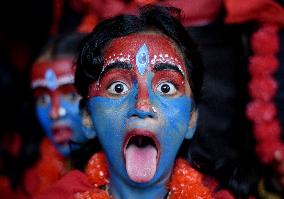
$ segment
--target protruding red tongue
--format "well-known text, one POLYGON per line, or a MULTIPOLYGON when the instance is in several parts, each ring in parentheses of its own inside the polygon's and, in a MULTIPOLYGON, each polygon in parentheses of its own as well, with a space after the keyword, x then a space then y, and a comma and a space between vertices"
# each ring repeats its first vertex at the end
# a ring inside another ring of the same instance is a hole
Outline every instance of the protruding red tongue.
POLYGON ((156 171, 157 163, 157 151, 155 147, 151 145, 148 145, 144 147, 139 147, 134 144, 132 144, 127 147, 125 154, 127 172, 131 180, 141 183, 150 181, 153 177, 156 171))

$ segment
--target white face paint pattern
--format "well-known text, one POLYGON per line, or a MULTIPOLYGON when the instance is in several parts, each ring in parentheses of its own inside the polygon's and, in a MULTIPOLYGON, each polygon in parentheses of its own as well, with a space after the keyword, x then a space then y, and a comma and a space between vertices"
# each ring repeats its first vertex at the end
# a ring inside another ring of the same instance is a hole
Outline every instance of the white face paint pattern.
POLYGON ((126 56, 121 53, 119 54, 113 54, 113 55, 108 57, 107 59, 106 57, 105 63, 101 72, 100 73, 98 80, 96 84, 99 85, 100 79, 101 74, 103 73, 106 67, 107 66, 116 62, 125 62, 129 64, 130 64, 130 58, 131 58, 129 54, 126 56))
POLYGON ((183 69, 182 71, 182 67, 178 64, 177 65, 178 61, 176 58, 171 57, 170 58, 168 54, 160 54, 158 55, 154 55, 154 56, 151 60, 151 62, 150 60, 151 65, 155 65, 161 63, 165 63, 173 65, 176 65, 179 69, 182 74, 185 75, 183 69))
POLYGON ((73 84, 74 82, 74 76, 72 75, 65 75, 58 78, 55 73, 52 69, 48 69, 45 74, 45 78, 43 79, 38 79, 33 81, 31 86, 33 90, 34 89, 38 87, 46 87, 51 90, 55 90, 60 86, 66 84, 73 84))
POLYGON ((103 69, 107 66, 113 63, 118 62, 125 62, 130 64, 130 56, 129 54, 126 56, 121 53, 117 55, 116 54, 112 54, 114 55, 108 57, 105 61, 105 63, 103 69))

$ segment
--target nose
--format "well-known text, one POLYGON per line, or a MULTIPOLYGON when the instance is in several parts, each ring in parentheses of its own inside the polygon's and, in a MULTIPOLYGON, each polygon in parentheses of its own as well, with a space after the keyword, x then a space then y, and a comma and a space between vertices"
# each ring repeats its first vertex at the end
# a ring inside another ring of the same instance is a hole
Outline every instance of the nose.
POLYGON ((156 113, 152 111, 144 111, 137 109, 133 109, 135 110, 131 110, 130 115, 132 117, 137 117, 142 119, 149 118, 155 118, 156 113))
POLYGON ((144 112, 148 112, 150 111, 151 103, 149 97, 149 93, 146 81, 139 81, 138 79, 138 91, 135 97, 136 101, 136 103, 135 105, 137 110, 143 111, 144 112))
POLYGON ((137 96, 136 99, 136 109, 144 112, 149 112, 150 110, 151 104, 149 98, 145 99, 139 99, 139 96, 137 96))
POLYGON ((55 120, 66 115, 66 109, 61 105, 60 101, 60 97, 58 96, 52 96, 51 107, 50 112, 49 114, 51 119, 54 120, 55 120))
POLYGON ((156 113, 156 109, 153 107, 150 100, 148 88, 146 84, 146 83, 141 82, 138 86, 138 91, 135 97, 136 102, 135 103, 135 110, 132 111, 132 116, 137 117, 144 118, 148 117, 150 118, 154 118, 156 113))

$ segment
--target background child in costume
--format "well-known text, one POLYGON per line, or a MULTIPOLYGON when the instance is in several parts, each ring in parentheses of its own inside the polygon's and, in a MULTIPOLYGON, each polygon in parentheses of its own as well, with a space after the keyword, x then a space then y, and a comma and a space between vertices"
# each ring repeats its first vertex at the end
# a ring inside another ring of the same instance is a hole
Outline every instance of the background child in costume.
MULTIPOLYGON (((14 170, 19 170, 23 169, 23 173, 22 182, 15 191, 10 190, 9 179, 3 179, 1 190, 3 197, 8 198, 30 198, 40 193, 45 190, 52 184, 61 178, 70 168, 70 162, 69 158, 70 154, 73 149, 78 149, 91 135, 86 131, 87 135, 83 133, 82 116, 79 110, 79 97, 73 85, 74 79, 74 60, 76 57, 78 46, 85 34, 77 33, 69 33, 51 39, 44 49, 32 68, 31 75, 31 86, 33 91, 36 113, 41 126, 48 138, 44 138, 41 142, 39 148, 38 160, 34 159, 34 165, 28 165, 27 167, 18 167, 22 165, 16 162, 12 165, 19 166, 14 170)), ((31 108, 25 111, 34 116, 31 108)), ((23 144, 24 150, 30 146, 23 144)), ((26 124, 32 124, 30 119, 26 124)), ((25 159, 28 163, 32 162, 28 159, 25 159)), ((25 137, 30 138, 29 133, 25 137)), ((33 125, 34 131, 36 126, 33 125)), ((16 180, 20 180, 19 176, 16 180)), ((14 158, 17 160, 21 158, 14 158)), ((40 129, 37 133, 41 132, 40 129)))
MULTIPOLYGON (((39 51, 46 42, 50 36, 54 37, 61 32, 68 32, 75 29, 79 22, 80 16, 66 6, 67 2, 59 6, 60 2, 44 0, 39 3, 35 1, 25 2, 13 1, 1 2, 1 15, 0 19, 1 27, 0 33, 1 37, 0 47, 1 51, 1 63, 5 64, 1 67, 1 90, 6 94, 1 99, 3 103, 3 119, 1 125, 0 141, 1 155, 1 174, 3 174, 3 182, 1 179, 0 195, 6 198, 30 197, 30 194, 38 193, 61 176, 65 170, 62 159, 54 147, 47 140, 41 141, 43 135, 42 130, 33 111, 33 101, 30 86, 29 78, 30 68, 35 59, 39 56, 39 51), (38 176, 44 173, 42 176, 41 181, 38 176), (51 153, 54 159, 47 155, 51 153), (12 19, 17 18, 17 23, 12 19), (43 154, 44 157, 39 157, 43 154)), ((71 35, 66 34, 53 39, 50 45, 57 43, 59 48, 65 47, 70 48, 64 44, 64 37, 75 45, 78 44, 74 35, 73 40, 71 35)), ((65 52, 71 53, 70 57, 76 54, 75 50, 76 46, 73 46, 65 52), (70 52, 72 48, 75 52, 70 52)), ((78 40, 84 36, 77 33, 78 40)), ((86 32, 88 27, 84 26, 86 32)))
POLYGON ((33 177, 38 178, 38 182, 30 186, 29 191, 33 194, 37 194, 43 191, 49 186, 56 181, 70 169, 70 162, 69 158, 72 150, 77 149, 85 142, 92 137, 88 132, 84 133, 82 114, 79 110, 79 102, 80 98, 73 85, 74 79, 75 63, 74 61, 76 57, 79 44, 84 36, 84 34, 74 33, 65 34, 51 39, 44 49, 39 57, 34 64, 31 73, 31 85, 35 101, 35 108, 38 119, 48 139, 44 139, 41 145, 41 157, 27 178, 33 177))

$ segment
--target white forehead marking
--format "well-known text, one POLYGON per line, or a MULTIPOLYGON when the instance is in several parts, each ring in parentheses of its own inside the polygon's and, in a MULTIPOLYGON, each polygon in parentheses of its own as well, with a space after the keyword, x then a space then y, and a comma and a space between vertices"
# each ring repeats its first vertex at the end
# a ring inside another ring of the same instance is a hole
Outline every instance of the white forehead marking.
POLYGON ((52 69, 48 69, 45 74, 45 78, 43 79, 37 79, 33 81, 31 87, 34 89, 38 87, 46 87, 51 90, 54 90, 58 88, 59 86, 67 84, 73 84, 74 82, 74 76, 70 74, 69 75, 65 75, 58 78, 52 69))
POLYGON ((143 44, 138 51, 136 55, 136 65, 138 69, 139 74, 142 75, 143 75, 149 63, 149 52, 146 44, 143 44))
POLYGON ((100 77, 103 72, 105 69, 105 67, 113 63, 118 62, 125 62, 129 64, 130 64, 130 54, 125 55, 122 53, 121 52, 118 56, 115 54, 111 55, 107 58, 106 58, 102 71, 100 73, 97 83, 98 86, 99 84, 100 77))
POLYGON ((114 53, 113 55, 108 57, 105 61, 105 63, 103 69, 107 66, 113 63, 118 62, 125 62, 129 64, 130 64, 130 55, 128 54, 129 55, 125 55, 121 53, 120 52, 119 56, 116 56, 114 53))
POLYGON ((179 63, 178 65, 178 60, 177 58, 169 57, 169 55, 167 54, 161 54, 157 55, 154 55, 150 62, 152 64, 150 65, 155 65, 159 63, 165 63, 169 64, 176 65, 182 73, 184 75, 185 75, 183 69, 182 71, 182 67, 181 67, 179 63))

